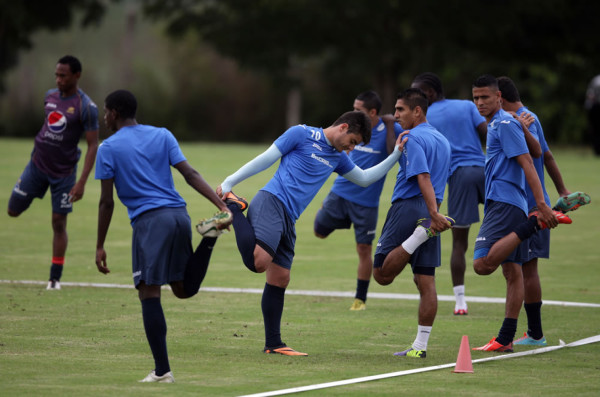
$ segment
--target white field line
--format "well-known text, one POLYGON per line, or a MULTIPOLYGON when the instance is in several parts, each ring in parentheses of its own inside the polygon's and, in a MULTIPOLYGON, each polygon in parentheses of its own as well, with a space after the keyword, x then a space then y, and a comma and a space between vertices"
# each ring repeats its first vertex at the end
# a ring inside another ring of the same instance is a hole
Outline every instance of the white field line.
MULTIPOLYGON (((425 372, 454 367, 455 363, 446 364, 396 372, 357 378, 325 383, 304 386, 254 394, 241 396, 242 397, 265 397, 282 395, 334 387, 339 386, 364 382, 425 372)), ((600 342, 600 334, 567 344, 560 340, 560 344, 555 346, 550 346, 532 350, 509 354, 496 355, 492 357, 474 360, 472 362, 473 364, 478 363, 525 356, 544 353, 566 347, 574 347, 592 343, 600 342)))
MULTIPOLYGON (((329 297, 343 297, 354 298, 354 291, 328 291, 306 290, 286 290, 286 295, 318 296, 329 297)), ((367 295, 369 299, 415 300, 419 300, 419 294, 413 294, 383 293, 371 292, 367 295)), ((120 284, 96 283, 68 282, 61 282, 61 286, 107 288, 126 288, 134 289, 133 285, 128 284, 124 285, 120 284)), ((208 287, 201 287, 200 291, 209 292, 241 293, 262 294, 263 289, 245 288, 230 288, 208 287)), ((550 300, 544 300, 543 305, 578 307, 589 307, 600 308, 600 304, 596 303, 574 302, 550 300)), ((494 303, 505 304, 505 298, 466 296, 466 302, 489 303, 494 303)), ((46 281, 26 280, 0 280, 0 284, 22 284, 47 285, 46 281)), ((456 297, 448 295, 438 295, 438 300, 443 301, 454 302, 456 297)), ((166 285, 164 289, 170 289, 166 285)))

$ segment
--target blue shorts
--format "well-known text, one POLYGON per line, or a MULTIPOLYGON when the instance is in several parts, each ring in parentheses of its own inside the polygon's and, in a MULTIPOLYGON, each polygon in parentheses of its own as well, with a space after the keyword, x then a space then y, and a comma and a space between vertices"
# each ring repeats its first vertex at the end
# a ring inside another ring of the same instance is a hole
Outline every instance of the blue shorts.
POLYGON ((261 189, 254 197, 249 206, 247 219, 254 228, 257 244, 266 250, 273 258, 273 262, 286 269, 291 269, 294 255, 294 250, 296 239, 295 223, 287 212, 282 202, 274 195, 261 189))
POLYGON ((49 186, 51 192, 53 213, 66 214, 72 212, 72 202, 69 202, 69 194, 76 181, 77 167, 75 166, 72 174, 66 177, 55 178, 43 173, 31 160, 27 165, 12 191, 8 206, 10 210, 20 214, 29 208, 34 198, 43 198, 49 186))
POLYGON ((474 223, 478 223, 480 219, 479 212, 479 204, 483 204, 485 199, 485 182, 484 167, 476 166, 466 166, 457 168, 448 180, 448 216, 452 217, 456 222, 455 227, 467 227, 474 223))
POLYGON ((366 207, 352 202, 339 196, 332 192, 330 192, 323 202, 322 206, 318 211, 315 218, 314 226, 314 230, 321 235, 327 236, 336 229, 349 229, 352 224, 354 225, 355 237, 356 243, 371 245, 376 232, 378 213, 378 207, 366 207))
MULTIPOLYGON (((417 221, 422 218, 427 218, 430 216, 423 197, 416 197, 414 198, 394 201, 387 215, 376 249, 375 254, 374 267, 381 267, 386 256, 394 249, 402 244, 406 239, 412 235, 415 229, 417 221)), ((441 244, 440 235, 430 238, 424 243, 413 253, 409 262, 414 270, 415 267, 439 267, 441 263, 441 244)))
MULTIPOLYGON (((494 243, 514 231, 515 227, 521 223, 526 221, 527 217, 521 209, 513 205, 505 203, 490 200, 487 205, 486 211, 474 248, 474 259, 485 257, 494 243)), ((511 253, 503 263, 510 262, 522 264, 527 258, 528 242, 524 241, 511 253)))
POLYGON ((137 288, 142 280, 148 285, 162 285, 183 280, 186 265, 192 253, 192 238, 190 218, 185 207, 176 208, 160 208, 144 212, 138 216, 133 224, 132 249, 132 271, 134 284, 137 288))
POLYGON ((527 262, 533 259, 540 258, 549 258, 550 246, 550 229, 542 229, 537 232, 527 239, 526 241, 528 244, 528 250, 527 259, 523 262, 527 262))

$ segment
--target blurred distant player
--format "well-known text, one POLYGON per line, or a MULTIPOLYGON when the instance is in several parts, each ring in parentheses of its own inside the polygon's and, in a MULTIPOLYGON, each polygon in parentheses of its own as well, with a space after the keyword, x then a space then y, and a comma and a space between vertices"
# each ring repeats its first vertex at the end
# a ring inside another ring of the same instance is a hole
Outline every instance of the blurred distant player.
POLYGON ((484 117, 480 115, 472 101, 468 100, 445 99, 441 80, 436 74, 427 72, 419 75, 412 82, 412 87, 419 88, 425 92, 429 102, 429 107, 427 111, 427 121, 439 131, 448 139, 452 149, 450 174, 448 182, 448 215, 457 222, 452 228, 452 236, 453 242, 450 263, 453 286, 456 301, 454 311, 454 315, 468 315, 468 309, 465 297, 464 277, 466 268, 466 261, 465 256, 468 246, 468 238, 470 225, 479 221, 479 204, 484 204, 485 192, 485 177, 484 173, 485 157, 482 148, 482 144, 485 140, 487 129, 487 124, 484 117))
MULTIPOLYGON (((335 181, 331 190, 316 215, 314 223, 314 232, 317 237, 325 238, 336 229, 346 229, 354 225, 356 248, 359 259, 355 299, 350 310, 364 310, 366 306, 367 294, 371 276, 373 263, 372 256, 372 242, 375 236, 377 224, 380 197, 385 181, 385 176, 378 181, 366 187, 362 187, 339 175, 335 181)), ((365 169, 380 163, 393 151, 396 139, 402 131, 401 126, 393 121, 391 114, 389 122, 384 122, 379 115, 382 105, 379 95, 373 91, 367 91, 358 95, 354 101, 354 110, 363 112, 370 118, 372 129, 370 142, 365 145, 357 145, 349 154, 350 159, 358 166, 365 169)))
POLYGON ((64 56, 57 61, 55 76, 57 88, 47 91, 44 101, 46 118, 42 127, 35 139, 34 148, 30 160, 15 186, 8 204, 8 215, 16 218, 29 207, 35 197, 42 198, 50 187, 52 206, 52 228, 53 232, 52 253, 52 261, 47 289, 59 290, 68 241, 67 228, 67 216, 72 210, 73 202, 80 200, 83 196, 86 182, 93 167, 98 146, 98 110, 93 101, 77 86, 82 70, 81 62, 73 56, 64 56), (77 145, 82 135, 87 140, 87 149, 80 177, 77 181, 77 165, 81 152, 77 145))
MULTIPOLYGON (((534 165, 541 183, 546 204, 550 206, 550 199, 545 188, 544 177, 544 169, 546 169, 554 183, 560 198, 557 205, 554 209, 567 212, 589 203, 590 199, 587 194, 580 192, 571 193, 565 186, 558 166, 546 142, 542 127, 537 116, 522 104, 517 87, 510 78, 504 76, 498 78, 498 87, 501 92, 502 106, 505 111, 518 115, 529 114, 533 117, 533 122, 528 126, 528 130, 539 143, 539 151, 532 156, 534 165)), ((547 342, 543 332, 541 318, 542 292, 538 269, 538 258, 549 258, 550 248, 550 229, 543 229, 534 234, 527 240, 528 248, 526 259, 522 266, 524 285, 524 306, 528 321, 528 329, 524 336, 514 341, 513 345, 530 345, 545 346, 547 342)), ((528 212, 531 213, 537 210, 535 199, 529 186, 527 185, 528 212)))

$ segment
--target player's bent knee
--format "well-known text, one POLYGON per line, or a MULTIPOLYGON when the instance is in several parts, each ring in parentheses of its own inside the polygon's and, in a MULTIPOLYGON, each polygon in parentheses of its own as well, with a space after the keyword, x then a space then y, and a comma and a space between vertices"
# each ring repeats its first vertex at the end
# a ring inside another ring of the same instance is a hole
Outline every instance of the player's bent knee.
POLYGON ((382 268, 374 268, 373 271, 373 277, 378 284, 381 285, 387 285, 391 284, 394 278, 389 276, 382 275, 380 269, 382 268))

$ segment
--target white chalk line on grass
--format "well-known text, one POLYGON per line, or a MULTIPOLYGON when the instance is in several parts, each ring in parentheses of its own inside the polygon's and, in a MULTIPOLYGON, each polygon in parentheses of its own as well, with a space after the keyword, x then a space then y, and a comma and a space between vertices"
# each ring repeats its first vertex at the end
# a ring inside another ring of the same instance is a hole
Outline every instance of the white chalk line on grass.
MULTIPOLYGON (((327 297, 345 297, 354 298, 355 292, 337 291, 297 290, 286 290, 286 295, 316 296, 327 297)), ((368 293, 368 299, 420 300, 419 294, 380 293, 373 292, 368 293)), ((133 289, 133 284, 124 285, 120 284, 96 283, 68 282, 61 282, 61 286, 105 288, 116 288, 133 289)), ((262 294, 264 289, 244 288, 201 287, 200 291, 209 292, 239 293, 262 294)), ((573 307, 589 307, 600 308, 600 304, 594 303, 576 302, 549 300, 543 300, 544 305, 564 306, 573 307)), ((505 298, 467 296, 465 301, 480 303, 496 303, 505 304, 505 298)), ((44 285, 48 282, 33 280, 0 280, 0 284, 23 284, 44 285)), ((456 297, 448 295, 438 295, 438 301, 454 302, 456 297)), ((166 285, 165 289, 170 289, 166 285)))
MULTIPOLYGON (((414 369, 363 377, 325 383, 304 386, 254 394, 241 396, 239 397, 262 397, 275 396, 328 388, 371 381, 425 372, 454 367, 456 363, 452 363, 414 369)), ((600 342, 600 335, 597 335, 566 344, 561 339, 559 345, 546 347, 515 353, 504 354, 482 359, 472 360, 472 364, 519 357, 544 353, 567 347, 574 347, 592 343, 600 342)))

